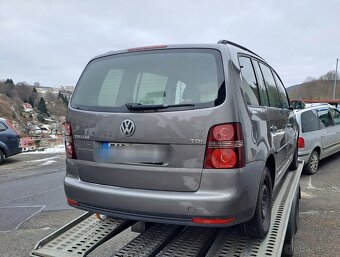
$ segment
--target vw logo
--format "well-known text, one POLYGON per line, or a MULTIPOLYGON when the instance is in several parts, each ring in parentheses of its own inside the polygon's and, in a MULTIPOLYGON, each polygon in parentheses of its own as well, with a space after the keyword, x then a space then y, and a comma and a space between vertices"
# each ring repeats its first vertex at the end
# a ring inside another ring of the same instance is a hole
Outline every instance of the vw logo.
POLYGON ((129 119, 124 119, 126 120, 123 120, 120 126, 120 130, 121 132, 124 136, 129 137, 133 135, 135 131, 135 125, 133 121, 129 119))

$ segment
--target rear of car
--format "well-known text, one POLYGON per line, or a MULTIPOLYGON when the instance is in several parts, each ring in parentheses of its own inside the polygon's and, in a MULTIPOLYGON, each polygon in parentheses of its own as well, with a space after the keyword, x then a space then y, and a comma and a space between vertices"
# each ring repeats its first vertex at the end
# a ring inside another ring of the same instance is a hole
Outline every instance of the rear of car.
MULTIPOLYGON (((109 53, 95 58, 89 62, 79 80, 69 106, 65 127, 65 136, 67 157, 66 166, 65 191, 69 204, 78 208, 97 212, 120 218, 189 225, 229 226, 247 221, 254 216, 259 191, 270 192, 266 196, 271 197, 271 186, 275 187, 291 162, 296 143, 293 126, 287 126, 290 110, 283 84, 279 93, 276 85, 280 79, 263 60, 257 65, 260 75, 263 68, 265 78, 271 77, 268 94, 276 93, 276 107, 250 106, 258 94, 253 93, 257 84, 245 87, 246 80, 241 75, 241 68, 246 69, 246 64, 239 65, 239 50, 257 58, 256 54, 237 48, 229 48, 222 44, 209 45, 186 45, 139 48, 109 53), (278 164, 271 163, 271 175, 263 176, 267 159, 272 160, 277 147, 278 164), (262 190, 260 184, 263 179, 274 184, 262 190), (285 109, 281 105, 280 94, 286 99, 285 109), (268 137, 271 130, 274 137, 268 137)), ((267 96, 266 85, 263 83, 261 92, 267 96)), ((271 206, 271 200, 262 205, 271 206)), ((252 68, 251 60, 246 60, 252 68)))
POLYGON ((21 153, 20 142, 20 136, 19 134, 14 127, 8 120, 1 118, 0 119, 0 164, 6 158, 21 153))

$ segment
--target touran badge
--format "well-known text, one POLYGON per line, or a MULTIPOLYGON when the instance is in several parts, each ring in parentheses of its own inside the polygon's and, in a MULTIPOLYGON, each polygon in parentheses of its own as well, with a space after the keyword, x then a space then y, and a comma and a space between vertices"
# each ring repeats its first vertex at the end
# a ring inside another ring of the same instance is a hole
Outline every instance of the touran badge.
POLYGON ((133 135, 135 131, 135 125, 133 121, 129 119, 125 119, 127 120, 123 120, 120 126, 120 130, 123 135, 127 137, 129 137, 133 135))

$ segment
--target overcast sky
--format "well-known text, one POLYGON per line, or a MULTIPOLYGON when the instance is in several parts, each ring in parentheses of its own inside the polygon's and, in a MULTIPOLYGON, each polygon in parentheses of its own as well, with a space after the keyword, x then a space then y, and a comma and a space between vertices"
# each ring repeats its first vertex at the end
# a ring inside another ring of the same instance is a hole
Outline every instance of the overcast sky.
POLYGON ((85 65, 94 56, 108 51, 148 45, 186 43, 215 43, 221 39, 227 39, 243 45, 261 55, 280 75, 286 86, 294 85, 303 82, 308 76, 317 77, 335 68, 336 58, 340 56, 340 0, 304 0, 248 1, 244 0, 204 1, 166 0, 134 1, 130 0, 118 1, 114 0, 108 1, 47 1, 18 1, 0 0, 0 79, 12 78, 15 83, 23 81, 30 83, 39 82, 44 86, 75 85, 85 65))

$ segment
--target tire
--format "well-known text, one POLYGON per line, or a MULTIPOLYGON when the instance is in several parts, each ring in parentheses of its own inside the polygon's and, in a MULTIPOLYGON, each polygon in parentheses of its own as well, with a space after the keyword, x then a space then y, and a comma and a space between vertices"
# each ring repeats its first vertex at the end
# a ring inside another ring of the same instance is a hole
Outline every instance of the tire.
POLYGON ((5 158, 5 156, 2 150, 0 150, 0 165, 2 163, 5 158))
POLYGON ((300 186, 297 190, 289 218, 289 220, 285 237, 285 239, 282 252, 281 257, 292 257, 294 253, 294 247, 295 235, 298 229, 299 217, 299 208, 300 190, 300 186))
POLYGON ((281 255, 281 257, 292 257, 294 254, 294 247, 295 235, 288 240, 285 239, 281 255))
POLYGON ((311 154, 309 159, 306 165, 305 166, 304 173, 310 175, 312 175, 316 173, 318 168, 319 162, 319 155, 317 151, 315 150, 313 150, 312 154, 311 154))
POLYGON ((244 233, 250 238, 257 239, 261 239, 265 238, 269 230, 271 221, 272 201, 272 185, 270 173, 269 169, 265 166, 260 182, 258 195, 256 205, 254 216, 248 221, 243 224, 244 233))
POLYGON ((290 170, 296 170, 298 167, 298 145, 296 145, 296 146, 293 158, 291 163, 289 167, 290 170))

